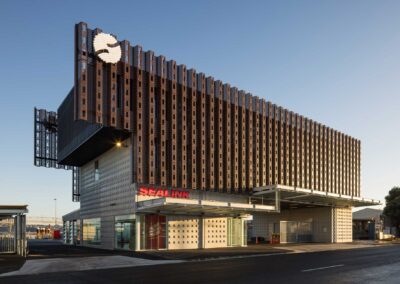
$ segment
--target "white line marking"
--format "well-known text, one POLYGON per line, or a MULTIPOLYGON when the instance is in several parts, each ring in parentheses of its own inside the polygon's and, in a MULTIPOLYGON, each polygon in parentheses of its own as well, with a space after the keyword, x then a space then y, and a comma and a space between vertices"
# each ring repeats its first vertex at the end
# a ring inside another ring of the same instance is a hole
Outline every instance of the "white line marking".
POLYGON ((300 272, 309 272, 313 271, 326 269, 340 267, 344 266, 344 264, 338 264, 340 265, 336 265, 323 267, 316 268, 303 270, 300 272))

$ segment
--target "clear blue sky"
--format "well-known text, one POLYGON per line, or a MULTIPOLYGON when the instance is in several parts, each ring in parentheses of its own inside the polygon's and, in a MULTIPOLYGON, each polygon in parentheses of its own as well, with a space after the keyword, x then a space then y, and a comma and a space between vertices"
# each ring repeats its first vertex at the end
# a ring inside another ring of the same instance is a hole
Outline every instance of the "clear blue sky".
POLYGON ((33 107, 37 106, 52 110, 56 109, 73 84, 73 32, 75 23, 85 20, 92 28, 97 27, 149 49, 226 82, 358 138, 362 140, 362 195, 383 200, 386 193, 393 185, 400 185, 400 54, 400 1, 157 1, 1 1, 0 2, 0 106, 0 131, 1 135, 0 160, 0 203, 27 203, 33 216, 54 216, 53 198, 58 198, 59 216, 79 206, 71 201, 71 171, 33 167, 33 107))

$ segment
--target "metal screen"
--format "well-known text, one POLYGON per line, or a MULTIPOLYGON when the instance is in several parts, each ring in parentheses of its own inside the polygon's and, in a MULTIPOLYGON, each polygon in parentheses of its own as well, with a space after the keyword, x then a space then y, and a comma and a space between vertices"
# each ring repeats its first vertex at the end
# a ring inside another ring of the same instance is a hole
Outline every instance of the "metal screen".
POLYGON ((8 218, 0 220, 0 253, 15 253, 16 251, 15 226, 15 219, 13 218, 8 218))
POLYGON ((57 113, 52 111, 48 111, 44 109, 40 109, 34 108, 34 165, 38 167, 43 167, 61 169, 72 170, 72 201, 76 202, 79 201, 80 192, 79 189, 79 168, 71 166, 58 164, 58 120, 57 113))

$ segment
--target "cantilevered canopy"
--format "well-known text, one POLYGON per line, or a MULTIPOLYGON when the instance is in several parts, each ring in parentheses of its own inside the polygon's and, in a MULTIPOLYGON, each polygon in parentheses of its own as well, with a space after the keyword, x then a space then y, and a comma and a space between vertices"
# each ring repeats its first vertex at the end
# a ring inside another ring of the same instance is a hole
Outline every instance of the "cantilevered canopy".
POLYGON ((253 204, 239 203, 204 200, 186 199, 163 197, 149 200, 141 201, 137 202, 137 208, 138 212, 159 212, 178 213, 193 214, 216 215, 231 215, 244 214, 252 212, 275 212, 277 207, 269 205, 253 204))
POLYGON ((275 193, 278 192, 279 194, 279 200, 282 202, 307 205, 322 206, 354 207, 368 206, 377 205, 381 205, 380 201, 376 200, 359 197, 345 195, 320 191, 316 190, 287 186, 278 184, 269 186, 254 188, 253 191, 253 197, 262 197, 266 199, 273 198, 275 193))
POLYGON ((0 205, 0 217, 11 217, 19 214, 23 214, 28 212, 27 205, 0 205))

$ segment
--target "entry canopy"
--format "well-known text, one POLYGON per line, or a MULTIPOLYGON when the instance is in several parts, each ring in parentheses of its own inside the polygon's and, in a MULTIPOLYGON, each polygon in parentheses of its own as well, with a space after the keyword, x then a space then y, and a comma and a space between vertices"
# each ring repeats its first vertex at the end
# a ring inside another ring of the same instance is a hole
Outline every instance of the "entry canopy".
POLYGON ((377 200, 358 197, 340 194, 332 193, 309 189, 307 189, 277 184, 263 187, 253 188, 253 196, 255 197, 272 198, 274 193, 276 194, 278 191, 279 199, 282 202, 319 206, 355 207, 381 205, 381 202, 377 200))
POLYGON ((226 202, 207 200, 185 199, 165 197, 146 200, 137 202, 137 208, 139 212, 163 212, 193 214, 216 215, 238 215, 253 212, 276 212, 276 207, 271 205, 251 204, 242 203, 226 202))

